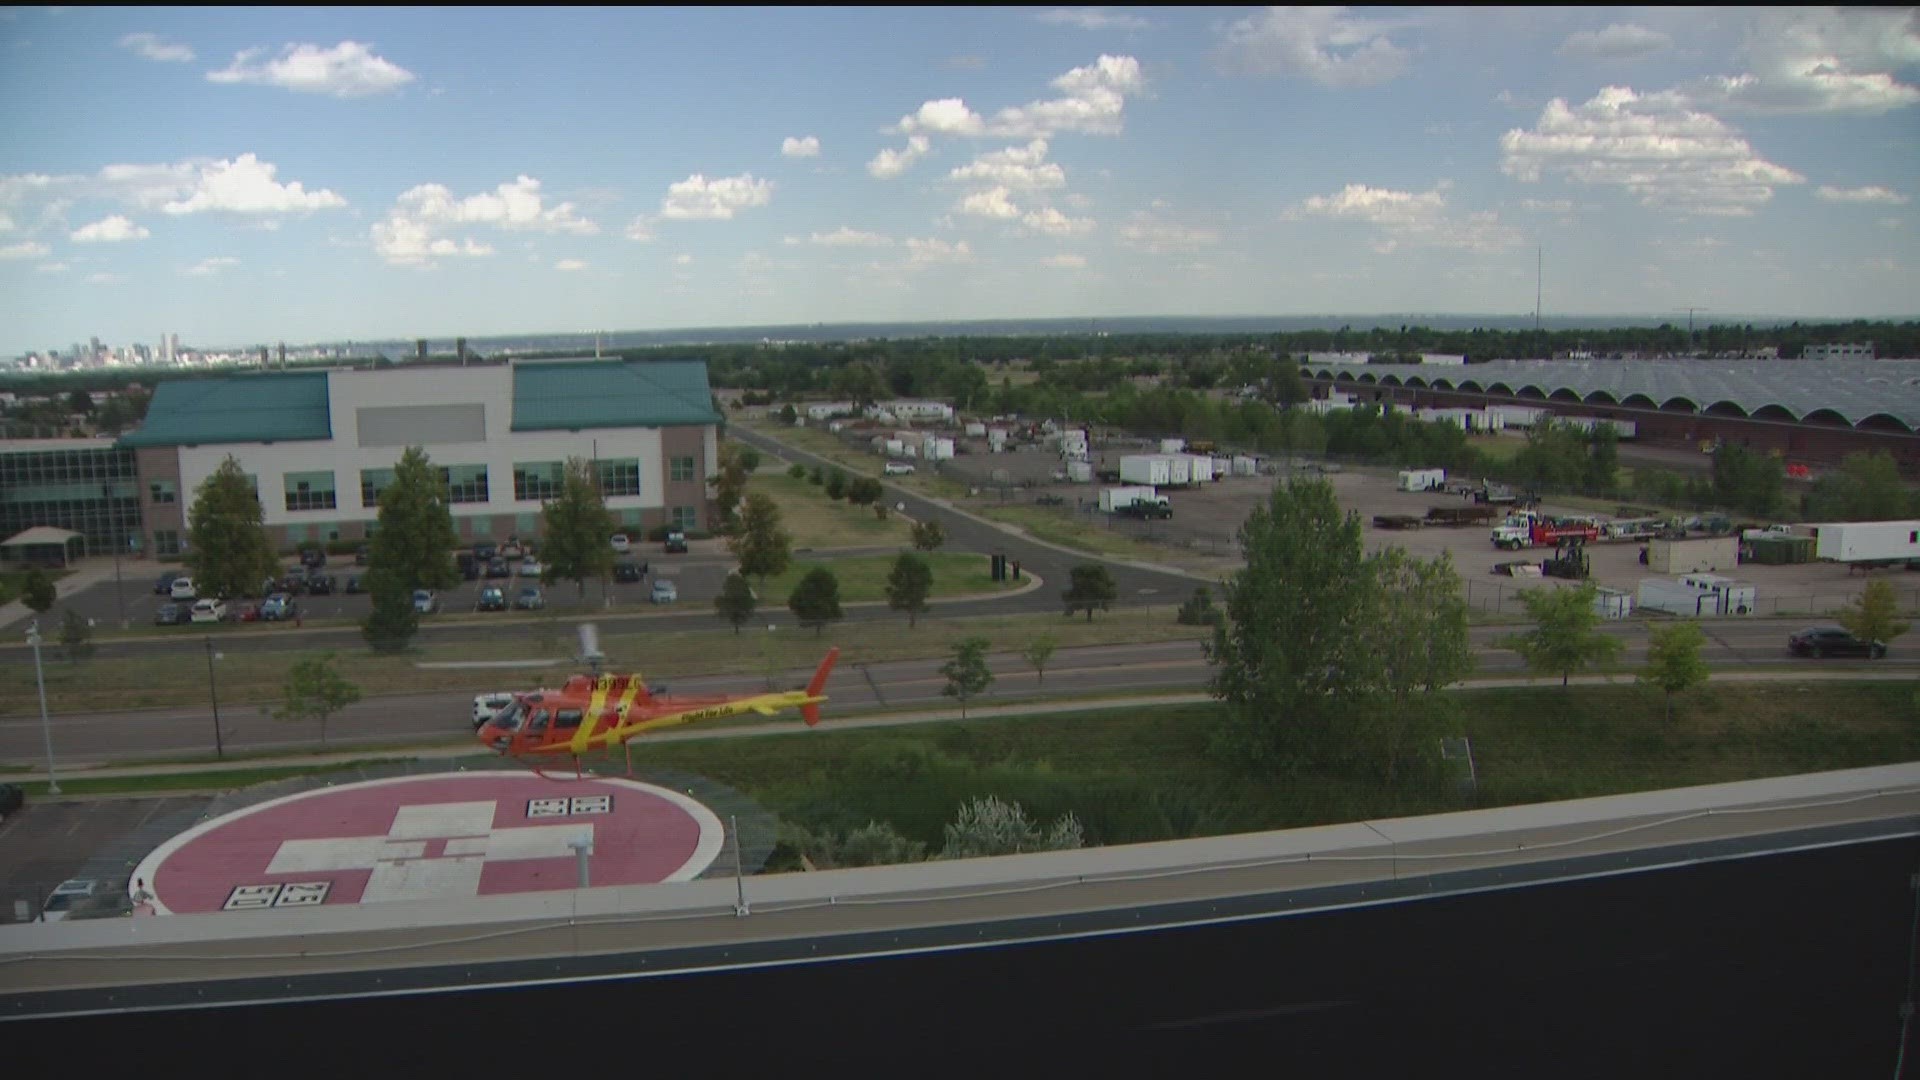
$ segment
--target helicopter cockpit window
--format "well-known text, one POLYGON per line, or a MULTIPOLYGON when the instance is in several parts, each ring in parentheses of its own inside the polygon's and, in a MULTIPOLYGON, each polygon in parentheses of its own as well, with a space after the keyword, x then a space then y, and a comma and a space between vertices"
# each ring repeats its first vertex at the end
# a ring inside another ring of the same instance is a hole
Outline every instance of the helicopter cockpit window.
POLYGON ((494 716, 490 722, 494 726, 504 731, 517 731, 525 715, 525 708, 521 703, 516 701, 506 707, 494 716))
POLYGON ((542 708, 533 713, 528 729, 530 733, 539 733, 545 731, 550 715, 549 710, 542 708))
POLYGON ((555 729, 574 729, 578 727, 582 718, 582 710, 576 709, 562 709, 556 713, 554 723, 555 729))

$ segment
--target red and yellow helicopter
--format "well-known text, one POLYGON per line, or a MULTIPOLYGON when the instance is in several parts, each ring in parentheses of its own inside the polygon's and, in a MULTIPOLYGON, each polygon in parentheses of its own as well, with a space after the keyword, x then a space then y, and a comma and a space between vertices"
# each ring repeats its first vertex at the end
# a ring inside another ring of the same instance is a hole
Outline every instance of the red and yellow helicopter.
POLYGON ((650 690, 639 674, 614 675, 600 672, 605 659, 597 645, 597 629, 590 623, 580 627, 583 660, 591 666, 593 675, 573 675, 559 689, 541 689, 519 694, 478 728, 477 736, 484 745, 507 756, 526 759, 543 778, 538 762, 562 755, 572 756, 577 779, 581 774, 580 755, 595 750, 609 750, 617 744, 625 748, 628 776, 632 776, 631 739, 664 728, 750 713, 770 716, 797 707, 809 728, 820 721, 819 705, 828 700, 821 692, 837 658, 838 648, 831 648, 804 689, 749 695, 671 696, 650 690))

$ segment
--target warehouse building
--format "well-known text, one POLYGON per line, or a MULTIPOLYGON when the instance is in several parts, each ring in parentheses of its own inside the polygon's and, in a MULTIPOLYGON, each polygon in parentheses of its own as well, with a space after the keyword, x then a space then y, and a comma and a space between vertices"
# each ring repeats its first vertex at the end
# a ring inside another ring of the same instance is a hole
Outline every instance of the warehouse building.
POLYGON ((1515 404, 1546 408, 1556 413, 1633 422, 1638 443, 1706 450, 1723 441, 1813 464, 1835 465, 1848 453, 1886 449, 1909 471, 1920 472, 1920 360, 1833 360, 1817 364, 1716 360, 1632 361, 1491 361, 1443 370, 1421 365, 1370 365, 1360 370, 1342 365, 1308 365, 1302 371, 1321 397, 1336 390, 1354 396, 1357 404, 1388 402, 1403 408, 1441 408, 1515 404))
POLYGON ((260 373, 160 383, 142 427, 114 444, 135 463, 143 548, 159 557, 178 553, 188 532, 186 517, 197 488, 230 454, 255 484, 269 534, 279 547, 364 539, 378 515, 378 497, 406 446, 421 445, 445 478, 456 531, 463 541, 538 535, 541 504, 557 495, 565 461, 573 456, 596 461, 608 506, 623 525, 637 531, 665 524, 696 532, 707 528, 706 479, 716 468, 717 415, 703 362, 523 361, 504 366, 260 373))

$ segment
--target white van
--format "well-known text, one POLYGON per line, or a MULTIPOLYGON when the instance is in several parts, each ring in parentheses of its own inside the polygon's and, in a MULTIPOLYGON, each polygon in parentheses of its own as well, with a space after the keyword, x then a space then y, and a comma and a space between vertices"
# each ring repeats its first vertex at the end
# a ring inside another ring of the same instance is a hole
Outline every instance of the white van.
POLYGON ((475 696, 473 706, 473 728, 476 730, 497 713, 512 703, 513 695, 509 693, 490 693, 475 696))

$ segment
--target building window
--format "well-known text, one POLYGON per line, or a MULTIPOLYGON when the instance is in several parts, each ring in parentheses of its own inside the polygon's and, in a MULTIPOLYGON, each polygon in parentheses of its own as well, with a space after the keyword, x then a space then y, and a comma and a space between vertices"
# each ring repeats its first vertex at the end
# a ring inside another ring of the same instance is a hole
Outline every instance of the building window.
POLYGON ((691 506, 680 506, 672 508, 672 524, 674 528, 683 531, 688 531, 696 528, 696 508, 691 506))
POLYGON ((154 504, 174 504, 177 500, 177 490, 174 480, 155 480, 150 483, 150 501, 154 504))
POLYGON ((670 458, 670 480, 674 482, 684 482, 694 480, 694 458, 690 456, 670 458))
POLYGON ((180 554, 181 550, 180 536, 178 531, 168 530, 157 530, 153 533, 156 554, 160 556, 172 556, 180 554))
POLYGON ((557 498, 561 488, 564 466, 563 462, 538 462, 518 463, 514 463, 514 489, 516 501, 549 501, 557 498))
POLYGON ((599 464, 599 476, 603 497, 625 496, 637 496, 641 495, 640 468, 639 458, 633 459, 603 460, 599 464))
POLYGON ((317 471, 319 472, 289 473, 284 475, 285 509, 290 512, 330 509, 336 509, 336 496, 333 471, 317 471))
POLYGON ((378 508, 380 494, 394 481, 394 469, 362 469, 360 475, 361 505, 366 508, 378 508))
POLYGON ((487 503, 489 498, 488 468, 484 465, 458 465, 439 469, 446 491, 446 497, 450 504, 487 503))

